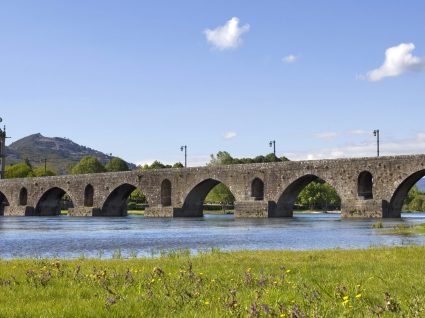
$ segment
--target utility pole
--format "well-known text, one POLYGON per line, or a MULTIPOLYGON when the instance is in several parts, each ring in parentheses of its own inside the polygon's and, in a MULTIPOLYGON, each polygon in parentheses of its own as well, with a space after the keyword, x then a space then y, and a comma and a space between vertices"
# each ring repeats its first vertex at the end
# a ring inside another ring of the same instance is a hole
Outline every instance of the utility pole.
POLYGON ((273 151, 275 158, 276 156, 276 142, 277 141, 274 140, 270 141, 269 146, 272 147, 273 147, 273 151))
MULTIPOLYGON (((3 131, 0 127, 0 179, 4 179, 5 175, 5 168, 6 154, 6 150, 5 145, 7 136, 6 135, 6 128, 4 125, 3 131)), ((0 118, 0 122, 2 122, 2 118, 0 118)))
POLYGON ((380 130, 378 129, 379 130, 374 130, 373 133, 376 138, 377 136, 377 157, 381 156, 380 155, 380 130))
POLYGON ((185 157, 185 167, 187 167, 187 146, 185 145, 183 146, 181 146, 181 151, 184 151, 185 157))
POLYGON ((44 173, 46 177, 47 175, 47 158, 44 158, 44 173))

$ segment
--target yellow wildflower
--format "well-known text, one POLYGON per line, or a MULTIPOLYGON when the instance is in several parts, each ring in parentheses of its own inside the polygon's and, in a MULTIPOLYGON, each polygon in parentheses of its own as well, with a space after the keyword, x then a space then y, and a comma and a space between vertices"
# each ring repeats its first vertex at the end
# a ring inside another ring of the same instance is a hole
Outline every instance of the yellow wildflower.
POLYGON ((362 294, 357 294, 356 297, 356 299, 361 299, 362 298, 362 294))

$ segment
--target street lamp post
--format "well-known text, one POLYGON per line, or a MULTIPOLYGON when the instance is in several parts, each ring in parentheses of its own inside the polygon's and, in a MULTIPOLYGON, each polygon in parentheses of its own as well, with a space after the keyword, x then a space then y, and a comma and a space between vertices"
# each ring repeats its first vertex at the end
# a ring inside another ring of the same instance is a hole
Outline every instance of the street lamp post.
POLYGON ((273 147, 273 151, 275 158, 276 156, 276 142, 277 141, 274 140, 270 141, 269 146, 272 147, 273 147))
MULTIPOLYGON (((5 171, 5 167, 6 153, 5 144, 7 136, 6 135, 6 128, 4 125, 3 131, 0 127, 0 179, 4 179, 5 171)), ((0 122, 2 122, 2 118, 0 116, 0 122)))
POLYGON ((379 158, 380 154, 380 130, 378 129, 379 130, 374 130, 373 133, 376 138, 377 136, 377 155, 379 158))
POLYGON ((187 146, 185 145, 183 146, 181 146, 181 151, 184 151, 185 157, 185 167, 187 167, 187 146))

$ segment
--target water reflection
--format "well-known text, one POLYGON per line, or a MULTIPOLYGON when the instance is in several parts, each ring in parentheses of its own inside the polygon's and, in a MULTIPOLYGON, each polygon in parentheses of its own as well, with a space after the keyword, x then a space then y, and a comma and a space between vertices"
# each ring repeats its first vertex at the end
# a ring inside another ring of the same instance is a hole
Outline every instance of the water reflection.
MULTIPOLYGON (((331 214, 298 214, 294 218, 280 219, 236 219, 229 215, 208 215, 202 218, 168 219, 146 219, 142 216, 131 216, 124 218, 79 218, 63 216, 55 217, 0 217, 0 258, 52 257, 67 258, 75 258, 83 255, 89 257, 110 257, 119 249, 124 257, 131 255, 150 256, 164 250, 188 249, 194 252, 215 247, 225 250, 285 249, 290 250, 306 250, 340 248, 344 249, 363 248, 374 246, 397 246, 415 244, 425 245, 425 235, 415 235, 407 237, 400 235, 385 235, 370 227, 378 220, 368 219, 355 220, 340 219, 339 215, 331 214)), ((391 228, 400 223, 415 224, 425 222, 425 214, 407 214, 401 219, 388 219, 382 220, 384 227, 391 228)))

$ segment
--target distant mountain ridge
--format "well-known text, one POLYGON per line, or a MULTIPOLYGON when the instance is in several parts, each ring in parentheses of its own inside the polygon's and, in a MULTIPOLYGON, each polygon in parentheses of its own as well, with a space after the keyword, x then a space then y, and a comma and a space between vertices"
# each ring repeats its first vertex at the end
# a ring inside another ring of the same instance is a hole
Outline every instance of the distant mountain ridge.
MULTIPOLYGON (((23 138, 14 142, 6 147, 7 158, 6 159, 6 164, 13 164, 28 159, 33 166, 44 166, 44 160, 47 159, 47 168, 58 174, 67 174, 71 166, 76 164, 85 156, 93 156, 99 159, 101 163, 105 164, 113 158, 112 156, 85 146, 80 145, 67 138, 53 137, 46 137, 38 133, 23 138)), ((130 168, 135 168, 135 164, 129 163, 128 164, 130 168)))

